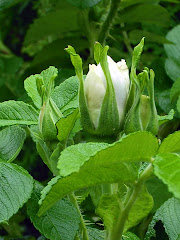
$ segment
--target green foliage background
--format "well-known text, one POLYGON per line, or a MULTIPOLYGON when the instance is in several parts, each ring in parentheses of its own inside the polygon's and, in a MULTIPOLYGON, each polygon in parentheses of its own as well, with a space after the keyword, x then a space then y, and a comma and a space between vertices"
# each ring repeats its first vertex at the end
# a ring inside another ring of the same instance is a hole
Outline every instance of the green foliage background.
MULTIPOLYGON (((110 9, 110 0, 2 0, 0 5, 0 102, 4 102, 0 107, 0 120, 1 126, 0 138, 6 136, 4 143, 0 142, 0 150, 11 141, 11 148, 0 152, 0 159, 8 163, 0 162, 1 168, 7 179, 10 173, 20 182, 25 181, 28 186, 22 198, 16 199, 13 212, 1 212, 1 220, 10 218, 9 225, 3 222, 0 232, 1 239, 36 239, 41 240, 50 238, 55 239, 52 232, 41 236, 40 232, 35 229, 26 213, 25 207, 18 210, 29 198, 32 187, 32 178, 21 166, 25 168, 36 180, 46 183, 53 176, 39 157, 28 132, 17 126, 12 126, 7 129, 3 126, 19 124, 22 113, 24 121, 20 123, 26 125, 36 124, 38 120, 37 111, 30 104, 38 108, 42 105, 37 101, 32 102, 33 96, 28 96, 25 89, 30 92, 33 79, 27 79, 24 87, 24 80, 32 74, 37 74, 50 66, 55 66, 58 70, 58 76, 55 82, 56 88, 52 95, 53 100, 62 111, 66 112, 70 104, 76 108, 78 82, 76 78, 69 79, 69 84, 73 82, 71 89, 74 101, 65 96, 65 86, 57 86, 75 73, 67 53, 64 48, 71 44, 84 60, 83 70, 87 73, 89 63, 93 63, 93 47, 95 40, 110 46, 109 55, 116 61, 125 58, 130 68, 134 46, 145 36, 145 44, 144 51, 137 69, 141 71, 145 65, 155 70, 155 95, 158 112, 163 123, 160 127, 158 137, 162 140, 170 134, 179 129, 180 115, 180 2, 176 0, 121 0, 119 9, 110 23, 110 29, 103 28, 108 13, 110 9), (162 117, 172 109, 176 110, 173 120, 164 122, 162 117), (64 92, 63 96, 58 95, 59 88, 64 92), (8 112, 6 119, 2 121, 2 115, 8 112), (68 99, 63 105, 60 97, 68 99), (14 160, 19 166, 9 164, 14 160), (25 118, 24 112, 29 112, 25 118), (16 176, 18 170, 20 175, 16 176), (20 101, 25 101, 24 105, 20 101), (19 153, 23 145, 23 150, 19 153)), ((153 211, 157 211, 148 230, 146 239, 152 238, 155 224, 158 228, 157 233, 164 239, 168 239, 166 232, 171 239, 177 239, 180 233, 174 220, 170 221, 165 217, 167 209, 178 212, 179 200, 173 198, 169 192, 162 198, 165 200, 169 199, 164 206, 162 201, 157 201, 153 211), (159 221, 163 222, 167 233, 162 226, 158 225, 159 221), (175 225, 174 236, 171 229, 175 225)), ((58 215, 56 219, 52 219, 51 214, 37 220, 35 214, 38 208, 35 200, 39 198, 42 187, 38 182, 31 200, 27 205, 27 211, 33 208, 32 218, 36 229, 41 229, 45 221, 49 229, 56 227, 56 223, 62 219, 62 214, 58 215)), ((172 158, 173 151, 180 152, 174 147, 171 153, 165 141, 156 156, 155 173, 163 181, 153 180, 161 192, 165 188, 162 182, 167 184, 168 180, 162 170, 164 160, 172 158)), ((76 170, 68 169, 68 164, 65 160, 69 155, 69 161, 74 158, 68 154, 68 150, 63 152, 59 164, 65 167, 61 169, 65 181, 71 181, 80 167, 86 161, 86 157, 80 151, 78 165, 76 170), (74 175, 68 176, 71 171, 74 175)), ((96 144, 88 148, 91 158, 89 162, 82 167, 80 174, 80 181, 72 190, 78 189, 78 184, 83 184, 83 174, 87 177, 87 185, 91 186, 91 180, 87 174, 87 169, 94 166, 94 162, 99 155, 104 162, 107 144, 98 147, 105 149, 97 156, 93 156, 94 150, 96 153, 96 144)), ((72 232, 71 239, 78 228, 75 223, 79 221, 77 214, 70 204, 63 200, 56 202, 52 211, 56 211, 57 206, 66 210, 67 218, 73 213, 75 217, 74 222, 69 222, 69 228, 72 232)), ((91 200, 86 199, 84 205, 82 199, 82 207, 86 214, 86 218, 92 220, 94 208, 91 200)), ((141 157, 145 161, 155 154, 150 151, 157 151, 156 146, 143 153, 141 157)), ((147 188, 155 200, 161 196, 149 190, 152 182, 148 181, 147 188)), ((179 192, 174 185, 169 185, 175 196, 179 198, 179 192)), ((110 176, 107 171, 99 175, 105 179, 111 177, 114 182, 114 176, 110 176)), ((94 235, 100 239, 99 232, 92 232, 88 231, 92 239, 96 239, 94 235)), ((128 232, 124 239, 128 239, 128 234, 133 239, 137 239, 135 235, 128 232)), ((58 136, 62 140, 66 139, 69 134, 68 129, 64 136, 58 136)), ((131 182, 136 177, 127 175, 127 182, 131 182)), ((71 146, 73 152, 77 152, 79 145, 71 146)), ((66 126, 66 120, 58 123, 59 127, 66 126)), ((75 121, 77 113, 74 111, 71 121, 75 121)), ((132 158, 124 154, 124 162, 132 158)), ((77 124, 74 134, 82 128, 77 124)), ((57 179, 57 183, 60 187, 63 179, 57 179)), ((140 136, 139 141, 145 139, 149 136, 140 136)), ((99 214, 103 216, 102 210, 99 206, 99 214)), ((66 194, 63 188, 59 195, 66 194)), ((6 194, 2 194, 1 199, 7 198, 6 194)), ((178 135, 172 139, 179 141, 178 135)), ((61 237, 66 234, 60 230, 61 237)), ((129 163, 127 170, 133 167, 129 163)), ((114 168, 117 168, 115 157, 114 168)), ((179 179, 179 171, 175 177, 179 179)), ((110 148, 116 149, 117 144, 110 148)), ((175 157, 178 164, 179 157, 175 157)), ((124 167, 122 162, 119 168, 124 167)), ((119 146, 124 143, 118 142, 119 146)), ((146 191, 144 195, 148 198, 146 191)), ((174 172, 173 166, 170 166, 174 172)), ((9 198, 13 197, 13 193, 9 198)))

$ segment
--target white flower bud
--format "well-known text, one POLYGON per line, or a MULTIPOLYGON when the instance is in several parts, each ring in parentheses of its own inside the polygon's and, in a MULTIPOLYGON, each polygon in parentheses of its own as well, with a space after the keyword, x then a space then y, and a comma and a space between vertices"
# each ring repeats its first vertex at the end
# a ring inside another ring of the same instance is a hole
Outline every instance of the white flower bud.
MULTIPOLYGON (((94 65, 90 65, 88 74, 87 75, 84 83, 84 87, 85 95, 90 116, 93 123, 96 129, 98 126, 99 118, 100 116, 101 108, 106 91, 107 82, 104 73, 100 64, 96 65, 92 64, 94 65)), ((119 116, 119 125, 121 124, 124 118, 126 104, 128 96, 129 90, 130 81, 129 78, 129 72, 128 68, 124 59, 117 63, 113 61, 111 57, 108 56, 107 61, 108 59, 108 64, 111 77, 114 88, 117 105, 119 116)))

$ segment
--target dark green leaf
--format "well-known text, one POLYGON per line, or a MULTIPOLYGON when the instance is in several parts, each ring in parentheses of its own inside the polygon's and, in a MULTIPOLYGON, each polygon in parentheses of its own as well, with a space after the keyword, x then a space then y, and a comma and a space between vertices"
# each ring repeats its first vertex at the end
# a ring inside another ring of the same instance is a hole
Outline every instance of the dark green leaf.
POLYGON ((65 239, 70 240, 74 239, 76 233, 79 228, 80 218, 79 214, 76 209, 68 200, 64 199, 59 200, 57 203, 42 216, 38 218, 37 214, 39 207, 38 203, 40 196, 41 191, 44 187, 36 181, 33 193, 30 200, 28 201, 27 205, 28 215, 30 216, 31 220, 36 228, 47 238, 53 240, 63 240, 65 239))
POLYGON ((26 138, 26 134, 24 130, 21 128, 17 126, 10 126, 0 131, 0 159, 4 160, 9 162, 14 160, 17 156, 21 150, 22 147, 25 139, 26 138))
POLYGON ((0 183, 1 181, 0 188, 0 223, 7 221, 11 216, 17 212, 30 197, 31 193, 33 189, 33 181, 32 177, 28 174, 28 172, 21 167, 14 164, 7 163, 3 162, 0 162, 0 183))
POLYGON ((172 198, 167 201, 158 209, 149 226, 148 230, 146 234, 145 240, 150 240, 152 236, 153 236, 157 235, 155 233, 154 227, 157 221, 162 221, 163 224, 166 232, 168 235, 170 240, 179 240, 180 234, 180 200, 179 200, 175 198, 172 198))
POLYGON ((159 25, 165 27, 167 27, 168 26, 170 22, 170 18, 167 10, 161 6, 160 5, 140 4, 142 5, 138 5, 131 7, 120 13, 119 18, 120 22, 130 23, 131 22, 141 22, 146 23, 159 25))
POLYGON ((33 125, 38 123, 38 114, 36 110, 30 105, 20 101, 16 101, 10 100, 11 101, 6 101, 2 103, 0 103, 0 126, 14 125, 18 124, 29 125, 33 125))
POLYGON ((67 2, 68 2, 74 6, 80 8, 87 8, 92 7, 99 3, 101 0, 67 0, 67 2))

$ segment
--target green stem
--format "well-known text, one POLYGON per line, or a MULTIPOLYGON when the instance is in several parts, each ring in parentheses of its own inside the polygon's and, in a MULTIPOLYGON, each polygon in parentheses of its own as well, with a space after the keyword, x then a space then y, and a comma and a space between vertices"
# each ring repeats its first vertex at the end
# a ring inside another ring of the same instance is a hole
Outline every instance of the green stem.
POLYGON ((123 231, 130 211, 132 207, 136 201, 138 197, 141 192, 144 182, 149 178, 153 170, 153 168, 152 164, 149 164, 149 165, 144 171, 139 178, 137 182, 136 182, 132 193, 124 206, 124 207, 120 213, 117 221, 115 226, 114 227, 111 231, 107 239, 108 240, 122 240, 123 231))
POLYGON ((74 194, 75 193, 72 193, 68 195, 69 198, 71 202, 76 208, 80 215, 80 225, 82 233, 82 240, 89 240, 89 239, 86 226, 82 215, 81 212, 81 211, 78 204, 76 197, 74 194))
POLYGON ((118 11, 120 4, 121 0, 111 0, 111 5, 110 10, 105 21, 104 22, 101 28, 99 36, 99 42, 103 45, 105 45, 106 39, 109 33, 111 26, 112 28, 113 21, 118 11))

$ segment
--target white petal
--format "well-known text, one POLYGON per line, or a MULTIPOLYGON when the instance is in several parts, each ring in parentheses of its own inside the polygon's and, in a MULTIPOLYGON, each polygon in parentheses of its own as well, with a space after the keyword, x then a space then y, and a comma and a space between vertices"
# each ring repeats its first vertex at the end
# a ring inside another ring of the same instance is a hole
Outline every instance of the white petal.
POLYGON ((91 64, 90 69, 86 77, 84 84, 84 89, 88 107, 89 113, 93 123, 96 129, 98 127, 98 123, 101 109, 102 103, 104 98, 105 92, 106 91, 104 86, 103 81, 96 73, 95 71, 97 67, 95 65, 92 65, 91 64))
POLYGON ((116 99, 118 107, 120 121, 122 120, 124 116, 125 106, 127 101, 129 89, 130 82, 129 77, 129 71, 127 66, 125 60, 121 60, 118 64, 113 61, 112 58, 108 57, 108 60, 109 68, 113 84, 115 91, 116 99))

